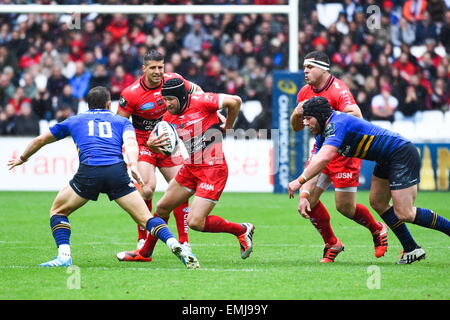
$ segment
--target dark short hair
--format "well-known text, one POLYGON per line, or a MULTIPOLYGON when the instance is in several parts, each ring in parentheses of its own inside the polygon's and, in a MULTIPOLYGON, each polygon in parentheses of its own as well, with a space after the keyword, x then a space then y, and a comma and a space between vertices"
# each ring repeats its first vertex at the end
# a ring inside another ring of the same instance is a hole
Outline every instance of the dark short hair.
POLYGON ((330 65, 330 60, 327 54, 321 51, 312 51, 305 55, 304 59, 313 59, 315 60, 324 62, 330 65))
POLYGON ((165 56, 158 51, 153 49, 151 50, 145 54, 143 59, 145 64, 150 61, 164 61, 165 56))
POLYGON ((93 88, 87 93, 86 100, 88 104, 88 108, 91 109, 105 109, 106 107, 106 103, 111 100, 111 98, 110 93, 108 89, 102 86, 98 86, 93 88))

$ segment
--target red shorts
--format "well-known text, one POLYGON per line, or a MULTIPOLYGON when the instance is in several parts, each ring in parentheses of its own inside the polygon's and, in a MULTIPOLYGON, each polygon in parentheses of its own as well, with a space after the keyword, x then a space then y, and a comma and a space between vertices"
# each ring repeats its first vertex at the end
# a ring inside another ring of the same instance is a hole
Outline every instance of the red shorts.
POLYGON ((330 162, 325 168, 322 172, 328 176, 329 176, 335 188, 340 188, 355 187, 359 186, 359 179, 362 160, 357 158, 352 158, 344 157, 339 155, 330 162))
POLYGON ((183 165, 178 172, 175 179, 179 184, 189 189, 194 190, 196 196, 216 201, 219 199, 225 187, 228 177, 228 167, 226 163, 212 166, 199 166, 183 165))
POLYGON ((159 168, 164 167, 171 167, 183 164, 183 160, 181 156, 178 152, 171 155, 167 156, 161 153, 156 153, 151 151, 146 144, 148 138, 137 136, 137 140, 139 147, 139 152, 138 161, 141 161, 149 163, 159 168))
MULTIPOLYGON (((362 160, 357 158, 351 158, 338 155, 322 170, 322 173, 328 176, 331 180, 335 188, 340 188, 355 187, 359 186, 359 179, 362 160)), ((306 167, 309 165, 310 159, 309 159, 306 165, 306 167)), ((311 157, 313 153, 312 151, 311 157)))

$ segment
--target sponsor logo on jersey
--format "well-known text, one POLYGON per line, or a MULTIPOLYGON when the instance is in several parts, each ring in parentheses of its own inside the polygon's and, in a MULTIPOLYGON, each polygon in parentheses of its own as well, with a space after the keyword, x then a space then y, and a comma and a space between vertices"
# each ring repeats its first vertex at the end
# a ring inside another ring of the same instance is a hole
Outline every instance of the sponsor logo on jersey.
POLYGON ((209 184, 205 183, 201 183, 199 186, 199 188, 200 188, 210 191, 214 191, 214 185, 209 184))
POLYGON ((341 173, 336 173, 335 176, 336 179, 351 179, 352 177, 352 173, 344 172, 339 172, 341 173))
POLYGON ((153 109, 155 106, 153 102, 150 102, 146 103, 139 108, 143 111, 153 109))
POLYGON ((335 128, 334 123, 329 123, 326 127, 324 133, 324 137, 325 139, 329 137, 331 137, 335 135, 335 128))
POLYGON ((128 102, 122 95, 119 100, 119 104, 121 107, 125 108, 128 102))

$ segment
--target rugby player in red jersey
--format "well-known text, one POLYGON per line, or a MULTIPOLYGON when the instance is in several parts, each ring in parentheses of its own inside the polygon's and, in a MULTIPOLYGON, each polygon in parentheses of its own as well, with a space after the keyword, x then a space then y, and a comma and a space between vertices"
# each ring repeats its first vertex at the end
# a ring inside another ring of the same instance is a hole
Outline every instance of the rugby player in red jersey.
MULTIPOLYGON (((136 136, 139 146, 139 155, 138 164, 144 183, 140 191, 151 213, 152 211, 152 200, 156 185, 156 178, 155 171, 157 167, 168 183, 173 179, 180 167, 182 159, 164 155, 153 151, 148 147, 153 145, 157 147, 164 143, 164 137, 150 139, 150 133, 162 118, 167 109, 161 94, 162 84, 169 79, 177 78, 182 81, 188 92, 202 92, 201 88, 195 84, 184 79, 181 75, 174 73, 164 73, 164 56, 156 50, 151 50, 145 55, 142 69, 144 74, 122 91, 117 114, 127 118, 132 118, 132 123, 136 132, 136 136)), ((156 242, 151 239, 146 242, 148 231, 138 226, 138 246, 136 250, 117 253, 117 258, 121 261, 152 261, 151 256, 156 242)), ((191 249, 188 240, 187 216, 189 209, 187 201, 174 208, 174 213, 180 242, 187 249, 191 249)))
MULTIPOLYGON (((344 250, 344 244, 335 236, 331 226, 329 213, 320 200, 321 194, 333 183, 335 190, 335 202, 337 210, 346 217, 369 229, 373 238, 375 249, 375 256, 378 258, 384 255, 388 247, 387 238, 388 229, 384 223, 377 222, 365 206, 356 202, 356 195, 359 179, 361 164, 361 159, 347 158, 337 155, 317 177, 304 184, 300 192, 299 203, 299 213, 303 202, 309 201, 311 211, 304 217, 309 219, 320 233, 324 241, 325 245, 322 263, 334 262, 337 255, 344 250)), ((302 104, 312 97, 318 96, 326 98, 334 110, 344 112, 361 118, 362 114, 349 89, 345 84, 330 73, 330 62, 328 57, 324 52, 314 51, 305 55, 304 64, 304 69, 306 85, 301 88, 297 96, 297 106, 292 113, 290 121, 295 132, 304 129, 302 104)))
POLYGON ((230 233, 237 237, 240 245, 241 259, 247 259, 251 253, 253 246, 252 239, 255 227, 250 223, 234 223, 226 220, 216 215, 210 215, 224 189, 228 176, 228 167, 222 149, 222 131, 232 128, 240 109, 241 101, 240 97, 233 95, 210 93, 201 93, 189 94, 181 79, 170 79, 162 85, 162 94, 168 110, 163 119, 175 127, 187 151, 187 156, 176 176, 170 183, 164 195, 157 203, 155 214, 163 218, 167 217, 171 211, 194 195, 187 220, 189 227, 197 231, 215 233, 230 233), (226 109, 227 115, 225 123, 221 124, 217 112, 221 109, 226 109))

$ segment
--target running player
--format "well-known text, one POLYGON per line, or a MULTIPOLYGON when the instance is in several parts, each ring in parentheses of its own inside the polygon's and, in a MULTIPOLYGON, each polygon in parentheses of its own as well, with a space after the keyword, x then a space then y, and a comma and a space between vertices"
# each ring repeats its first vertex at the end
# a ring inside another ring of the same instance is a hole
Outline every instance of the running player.
MULTIPOLYGON (((330 223, 330 216, 326 208, 319 199, 322 194, 333 183, 335 190, 335 202, 337 210, 346 217, 367 228, 371 233, 375 248, 375 256, 378 258, 384 255, 388 247, 387 234, 388 229, 384 223, 377 222, 365 206, 356 202, 356 194, 359 183, 359 177, 361 165, 361 159, 345 158, 338 155, 323 171, 320 175, 303 186, 299 199, 299 208, 306 199, 310 202, 312 210, 310 214, 310 221, 320 233, 325 244, 323 259, 319 262, 326 263, 333 262, 338 254, 344 250, 344 245, 335 235, 330 223)), ((330 74, 330 62, 328 57, 324 52, 314 51, 305 55, 304 66, 305 79, 307 83, 299 92, 297 98, 298 105, 291 116, 291 125, 295 131, 303 130, 303 121, 302 106, 304 102, 313 97, 320 96, 328 100, 332 108, 361 118, 361 112, 347 86, 340 80, 330 74)))
POLYGON ((186 202, 191 196, 195 195, 190 207, 188 218, 188 224, 190 228, 203 232, 219 233, 223 232, 233 234, 239 241, 242 260, 248 258, 252 251, 253 247, 252 239, 255 227, 250 223, 236 223, 230 222, 218 216, 210 214, 223 192, 228 176, 228 167, 222 149, 222 131, 232 128, 240 109, 241 99, 237 96, 224 94, 208 93, 189 94, 181 79, 170 79, 163 84, 162 93, 168 111, 162 119, 174 125, 186 147, 188 156, 176 176, 170 183, 163 197, 158 201, 155 214, 163 218, 168 216, 171 211, 180 204, 186 202), (217 113, 218 109, 227 109, 227 116, 226 121, 221 128, 217 113))
POLYGON ((138 183, 142 184, 142 180, 137 166, 138 148, 133 127, 130 122, 123 118, 115 115, 109 110, 111 102, 109 91, 103 87, 95 87, 87 93, 88 112, 71 117, 62 122, 50 127, 49 131, 32 140, 19 158, 9 160, 8 165, 11 169, 24 163, 35 153, 44 146, 71 135, 78 149, 80 163, 78 171, 68 185, 59 192, 52 205, 50 212, 50 225, 58 250, 58 254, 56 258, 40 265, 46 267, 66 267, 72 264, 70 241, 71 229, 68 216, 90 200, 96 201, 100 193, 106 193, 111 201, 115 201, 126 211, 130 214, 134 221, 167 244, 174 254, 189 268, 195 268, 199 266, 197 259, 182 247, 174 237, 164 221, 158 217, 153 217, 135 187, 128 174, 126 165, 123 159, 122 152, 122 146, 128 158, 132 175, 138 183))
MULTIPOLYGON (((372 208, 378 212, 386 223, 394 232, 399 239, 404 249, 398 264, 409 264, 425 258, 425 252, 414 240, 404 222, 412 223, 424 227, 438 230, 450 236, 450 221, 428 209, 413 207, 417 194, 417 186, 420 181, 420 169, 421 163, 419 154, 415 146, 411 142, 394 132, 379 127, 365 120, 353 117, 344 113, 333 111, 327 99, 320 97, 314 97, 303 104, 304 125, 308 127, 316 137, 316 151, 312 159, 299 178, 290 182, 288 188, 290 198, 309 180, 320 174, 325 167, 339 154, 345 157, 353 157, 377 162, 373 174, 370 195, 370 201, 372 208), (389 205, 392 198, 393 206, 389 205)), ((309 217, 310 206, 307 200, 301 204, 299 211, 305 218, 309 217)))
MULTIPOLYGON (((143 178, 143 185, 140 191, 142 196, 150 211, 152 211, 152 199, 157 184, 155 172, 157 167, 167 182, 173 179, 178 171, 182 162, 181 158, 177 159, 154 151, 164 141, 164 137, 150 137, 151 132, 167 110, 161 94, 161 88, 164 82, 170 79, 177 78, 182 80, 188 92, 202 92, 201 88, 175 73, 164 73, 164 56, 156 50, 152 50, 145 55, 142 68, 143 75, 123 91, 120 98, 117 114, 126 118, 132 118, 132 123, 135 129, 139 148, 138 166, 143 178)), ((152 254, 156 241, 145 241, 147 237, 147 231, 138 226, 138 244, 137 249, 131 252, 127 251, 118 253, 117 258, 121 261, 152 261, 152 254)), ((173 209, 180 242, 189 250, 187 217, 189 210, 188 201, 173 209)))

